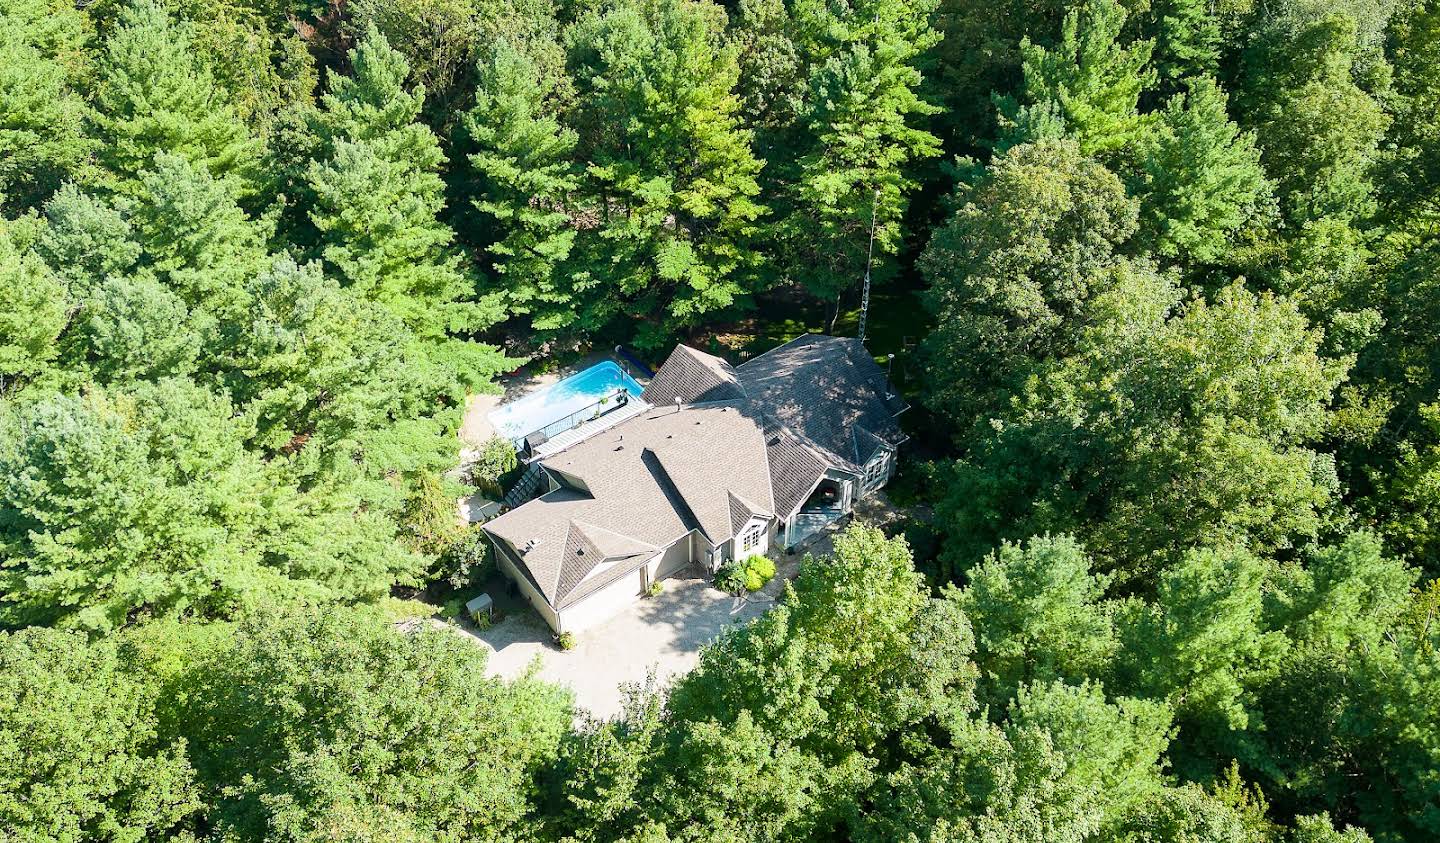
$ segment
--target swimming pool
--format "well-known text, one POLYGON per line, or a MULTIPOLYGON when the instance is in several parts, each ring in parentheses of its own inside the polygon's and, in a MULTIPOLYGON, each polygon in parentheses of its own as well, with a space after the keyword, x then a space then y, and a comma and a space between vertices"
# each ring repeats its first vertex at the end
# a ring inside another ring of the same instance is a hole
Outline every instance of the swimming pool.
MULTIPOLYGON (((640 384, 613 361, 605 360, 550 386, 493 410, 488 416, 498 435, 516 441, 533 432, 543 430, 552 437, 574 425, 565 423, 569 417, 599 402, 603 398, 612 399, 623 389, 632 398, 638 398, 643 390, 640 384)), ((575 424, 584 419, 574 419, 575 424)))

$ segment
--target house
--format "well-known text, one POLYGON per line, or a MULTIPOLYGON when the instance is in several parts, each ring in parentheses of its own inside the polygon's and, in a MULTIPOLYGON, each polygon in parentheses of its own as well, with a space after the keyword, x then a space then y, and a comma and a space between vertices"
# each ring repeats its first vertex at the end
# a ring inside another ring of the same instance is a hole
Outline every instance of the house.
POLYGON ((683 345, 677 346, 642 393, 643 411, 538 461, 545 493, 484 524, 499 565, 556 632, 577 632, 604 621, 645 593, 652 583, 692 564, 713 572, 727 561, 793 545, 851 511, 854 502, 884 485, 894 472, 897 447, 906 440, 895 418, 907 407, 857 339, 806 335, 737 366, 683 345))

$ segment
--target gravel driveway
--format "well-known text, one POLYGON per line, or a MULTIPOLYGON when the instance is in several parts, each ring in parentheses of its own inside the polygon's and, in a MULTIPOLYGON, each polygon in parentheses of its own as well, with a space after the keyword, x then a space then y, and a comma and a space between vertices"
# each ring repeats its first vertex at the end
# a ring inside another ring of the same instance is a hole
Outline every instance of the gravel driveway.
POLYGON ((652 668, 662 684, 696 666, 700 649, 727 628, 752 619, 771 607, 784 579, 783 572, 762 592, 738 599, 713 588, 707 580, 684 572, 664 580, 665 589, 659 597, 642 599, 607 622, 579 634, 577 647, 567 652, 552 646, 550 630, 533 611, 516 611, 486 632, 463 630, 491 651, 488 672, 507 678, 519 676, 537 656, 541 664, 539 677, 572 688, 579 706, 604 719, 621 713, 622 683, 643 683, 652 668))

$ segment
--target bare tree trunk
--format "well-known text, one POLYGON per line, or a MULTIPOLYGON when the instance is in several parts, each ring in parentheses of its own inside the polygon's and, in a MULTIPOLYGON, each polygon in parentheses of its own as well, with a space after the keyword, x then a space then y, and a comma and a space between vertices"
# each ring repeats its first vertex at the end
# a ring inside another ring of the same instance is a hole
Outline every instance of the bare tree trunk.
POLYGON ((839 313, 843 296, 843 290, 836 294, 834 306, 828 321, 827 333, 833 336, 839 313))

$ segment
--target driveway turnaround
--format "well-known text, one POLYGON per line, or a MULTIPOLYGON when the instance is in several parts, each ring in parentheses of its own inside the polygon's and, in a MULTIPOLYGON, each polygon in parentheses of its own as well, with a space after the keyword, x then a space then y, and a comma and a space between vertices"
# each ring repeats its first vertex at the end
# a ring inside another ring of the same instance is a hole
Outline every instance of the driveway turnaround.
POLYGON ((663 580, 665 590, 657 596, 640 600, 607 622, 578 634, 576 648, 561 652, 553 643, 549 627, 532 611, 517 611, 482 633, 465 626, 463 630, 490 650, 488 673, 506 678, 520 676, 537 657, 541 663, 538 677, 573 689, 577 705, 596 717, 609 718, 621 713, 623 684, 644 684, 651 669, 662 686, 695 666, 702 646, 718 637, 725 629, 747 622, 772 607, 785 573, 793 574, 793 568, 777 577, 764 591, 738 598, 715 589, 708 581, 686 572, 663 580))

